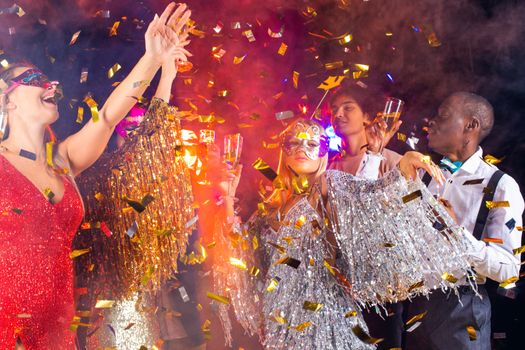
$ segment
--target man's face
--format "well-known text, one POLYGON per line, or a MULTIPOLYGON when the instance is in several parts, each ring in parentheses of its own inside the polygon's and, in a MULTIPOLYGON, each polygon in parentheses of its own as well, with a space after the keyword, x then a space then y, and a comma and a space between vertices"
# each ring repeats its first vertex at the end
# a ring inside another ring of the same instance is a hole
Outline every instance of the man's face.
POLYGON ((432 119, 429 123, 428 137, 429 145, 434 151, 442 155, 447 155, 461 148, 464 141, 466 124, 466 120, 462 112, 460 99, 457 97, 451 96, 444 101, 439 107, 437 116, 432 119))

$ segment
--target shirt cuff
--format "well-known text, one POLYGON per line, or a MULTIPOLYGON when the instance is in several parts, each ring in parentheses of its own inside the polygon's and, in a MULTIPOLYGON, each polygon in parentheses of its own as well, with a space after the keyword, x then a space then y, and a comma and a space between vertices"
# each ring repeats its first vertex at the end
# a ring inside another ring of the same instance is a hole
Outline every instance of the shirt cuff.
POLYGON ((461 226, 461 234, 465 237, 468 242, 469 247, 468 248, 468 254, 472 264, 473 263, 484 261, 486 256, 486 244, 483 242, 477 239, 465 228, 461 226))

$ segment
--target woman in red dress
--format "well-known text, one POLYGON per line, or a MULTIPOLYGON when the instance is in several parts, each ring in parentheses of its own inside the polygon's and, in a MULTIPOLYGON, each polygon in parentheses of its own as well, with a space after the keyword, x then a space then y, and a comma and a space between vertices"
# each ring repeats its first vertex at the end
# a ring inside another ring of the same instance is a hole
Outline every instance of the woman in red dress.
POLYGON ((160 17, 156 15, 145 34, 145 53, 124 81, 118 86, 98 113, 98 118, 91 119, 81 130, 55 145, 53 137, 49 137, 50 125, 58 119, 57 100, 59 94, 56 83, 51 81, 38 69, 25 65, 12 66, 0 73, 3 107, 0 123, 7 118, 8 133, 0 132, 0 338, 0 350, 11 350, 16 347, 28 350, 54 349, 75 349, 75 333, 69 330, 74 314, 72 261, 70 257, 72 239, 83 217, 83 206, 73 178, 93 164, 103 152, 117 123, 124 118, 136 101, 133 97, 141 96, 151 80, 163 62, 170 60, 185 61, 189 53, 183 48, 187 43, 186 23, 190 15, 185 5, 176 6, 172 2, 160 17))

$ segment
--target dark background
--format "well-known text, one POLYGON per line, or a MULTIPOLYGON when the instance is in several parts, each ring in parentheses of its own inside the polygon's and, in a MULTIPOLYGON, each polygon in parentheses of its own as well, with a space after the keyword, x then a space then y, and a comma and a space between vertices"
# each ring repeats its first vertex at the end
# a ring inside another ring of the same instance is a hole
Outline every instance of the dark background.
MULTIPOLYGON (((348 68, 346 80, 361 81, 371 88, 379 90, 378 101, 387 95, 401 97, 406 103, 401 133, 419 138, 418 150, 427 151, 423 128, 426 119, 435 114, 441 100, 454 91, 465 90, 481 94, 494 105, 496 117, 495 129, 482 145, 485 152, 504 159, 498 166, 525 187, 525 153, 523 109, 525 98, 525 24, 525 2, 516 0, 384 0, 255 1, 251 0, 189 0, 198 29, 204 33, 202 38, 193 36, 189 49, 194 54, 192 71, 180 74, 173 91, 173 102, 183 110, 196 106, 195 114, 212 116, 212 123, 186 122, 185 127, 196 130, 209 127, 216 130, 219 143, 225 133, 240 131, 244 137, 243 162, 246 166, 240 189, 244 217, 255 208, 259 183, 264 178, 249 166, 259 155, 275 168, 277 164, 276 150, 263 147, 263 143, 272 144, 283 124, 275 118, 275 112, 291 110, 298 116, 305 105, 309 116, 324 92, 316 87, 329 76, 343 75, 348 68), (353 79, 356 64, 367 64, 370 68, 365 77, 353 79), (354 37, 350 43, 341 46, 337 38, 349 32, 354 37), (212 47, 219 47, 227 51, 219 60, 212 56, 212 47), (251 29, 257 41, 249 42, 242 33, 251 29), (288 46, 284 56, 276 53, 282 42, 288 46), (299 72, 298 88, 293 87, 292 73, 299 72), (272 38, 267 31, 279 32, 282 27, 282 38, 272 38), (339 62, 339 68, 328 70, 325 64, 339 62), (238 65, 233 64, 234 56, 246 58, 238 65), (228 90, 226 97, 219 97, 218 91, 228 90), (428 43, 433 33, 438 42, 428 43), (223 25, 219 33, 212 30, 218 25, 223 25), (240 29, 233 29, 234 22, 239 22, 240 29)), ((0 0, 0 60, 27 60, 42 68, 52 79, 61 80, 66 95, 60 106, 61 119, 53 126, 61 139, 82 126, 75 122, 78 105, 85 108, 84 123, 89 117, 89 110, 81 100, 89 92, 101 106, 112 89, 112 84, 123 79, 144 51, 143 33, 155 13, 161 13, 168 1, 96 0, 16 1, 26 14, 21 17, 8 12, 14 2, 0 0), (117 62, 123 67, 112 79, 107 79, 107 70, 117 62), (109 30, 115 21, 121 21, 116 36, 109 37, 109 30), (82 68, 88 68, 88 81, 81 85, 79 80, 82 68), (69 46, 71 35, 80 30, 77 42, 69 46)), ((507 338, 520 335, 511 331, 524 327, 525 309, 520 286, 516 300, 502 299, 496 308, 498 315, 493 329, 506 328, 507 338)), ((400 152, 410 149, 404 142, 395 139, 389 147, 400 152)), ((498 341, 497 347, 504 347, 507 341, 498 341)), ((154 92, 149 88, 146 98, 154 92)))

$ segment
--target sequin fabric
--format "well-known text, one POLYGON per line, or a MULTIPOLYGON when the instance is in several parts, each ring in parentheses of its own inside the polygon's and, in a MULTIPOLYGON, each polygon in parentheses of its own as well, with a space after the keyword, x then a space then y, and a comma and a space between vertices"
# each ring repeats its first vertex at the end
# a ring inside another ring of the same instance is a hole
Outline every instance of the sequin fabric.
POLYGON ((352 294, 362 307, 407 299, 417 294, 425 295, 437 288, 456 288, 454 279, 472 273, 467 257, 469 242, 460 232, 459 228, 445 210, 431 194, 420 180, 407 182, 396 167, 379 180, 359 180, 350 174, 335 170, 330 170, 325 173, 328 186, 328 201, 331 207, 330 215, 338 245, 346 265, 345 273, 352 287, 352 294), (461 272, 460 276, 446 276, 453 272, 461 272))
POLYGON ((117 301, 111 309, 104 310, 104 317, 91 328, 99 328, 96 332, 88 338, 88 349, 104 349, 109 348, 121 350, 137 350, 143 347, 152 348, 158 340, 160 335, 156 320, 154 302, 151 298, 146 298, 136 292, 130 298, 117 301))
POLYGON ((354 302, 324 265, 324 259, 330 255, 326 238, 326 229, 321 218, 304 196, 287 213, 280 228, 276 231, 269 227, 264 216, 258 216, 252 220, 240 238, 235 239, 228 256, 246 261, 248 271, 234 267, 216 274, 218 292, 230 297, 237 319, 248 333, 259 335, 265 349, 357 349, 374 349, 375 347, 358 339, 351 329, 358 325, 366 332, 367 328, 354 302), (297 268, 278 262, 287 257, 292 258, 300 262, 297 268), (322 306, 316 312, 304 307, 306 302, 316 303, 322 306), (261 246, 253 250, 254 236, 261 246), (260 272, 255 278, 252 267, 260 268, 260 272), (348 317, 344 316, 353 311, 358 311, 348 317), (275 287, 269 291, 268 287, 273 283, 275 287))
POLYGON ((61 201, 52 205, 37 188, 0 154, 0 184, 2 191, 0 200, 0 349, 10 350, 14 349, 15 339, 19 335, 26 349, 31 350, 49 349, 66 350, 74 349, 74 333, 68 329, 74 316, 73 295, 73 276, 72 261, 69 256, 73 237, 81 221, 83 215, 82 202, 74 186, 68 179, 64 179, 65 192, 61 201))
POLYGON ((86 221, 82 226, 89 235, 89 244, 93 252, 85 262, 86 266, 93 265, 97 283, 104 286, 102 294, 117 300, 130 298, 134 293, 146 290, 155 291, 177 271, 177 262, 180 255, 185 253, 188 237, 192 229, 190 221, 194 216, 193 201, 189 172, 179 151, 182 144, 179 115, 175 108, 170 106, 161 99, 153 98, 142 124, 131 134, 122 148, 106 155, 99 160, 93 169, 78 179, 86 201, 86 221))

